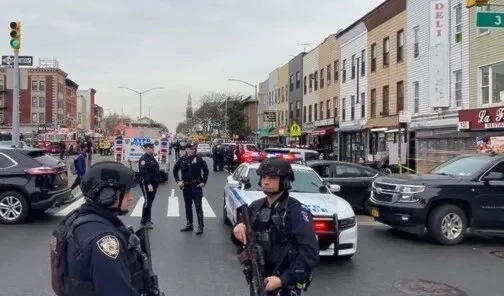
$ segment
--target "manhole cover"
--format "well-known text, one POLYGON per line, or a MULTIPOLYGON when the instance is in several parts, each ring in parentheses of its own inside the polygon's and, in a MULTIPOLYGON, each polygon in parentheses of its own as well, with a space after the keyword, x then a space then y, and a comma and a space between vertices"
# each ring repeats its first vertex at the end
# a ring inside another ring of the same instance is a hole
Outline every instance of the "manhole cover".
POLYGON ((491 251, 490 254, 500 258, 504 259, 504 251, 500 251, 496 250, 497 251, 491 251))
POLYGON ((444 283, 435 282, 426 280, 399 280, 394 285, 396 288, 409 295, 424 296, 466 296, 468 294, 454 287, 444 283))

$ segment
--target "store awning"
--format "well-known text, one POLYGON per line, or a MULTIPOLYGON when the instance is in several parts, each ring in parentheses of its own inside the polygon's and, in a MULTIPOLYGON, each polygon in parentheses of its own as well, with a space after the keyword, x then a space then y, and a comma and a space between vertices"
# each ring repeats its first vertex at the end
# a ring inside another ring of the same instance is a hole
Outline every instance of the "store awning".
POLYGON ((259 136, 262 137, 267 137, 269 134, 272 128, 267 127, 265 128, 261 128, 259 131, 259 136))
POLYGON ((334 131, 334 126, 329 126, 325 127, 319 127, 313 130, 310 134, 313 136, 318 136, 329 135, 333 133, 334 131))
POLYGON ((279 133, 278 128, 275 128, 269 133, 268 138, 275 138, 279 136, 279 133))

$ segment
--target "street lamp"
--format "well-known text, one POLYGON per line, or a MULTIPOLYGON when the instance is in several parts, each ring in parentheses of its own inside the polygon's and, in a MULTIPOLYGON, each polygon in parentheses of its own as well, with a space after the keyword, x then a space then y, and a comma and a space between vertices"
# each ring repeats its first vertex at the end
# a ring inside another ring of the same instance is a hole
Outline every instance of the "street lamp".
POLYGON ((139 114, 140 116, 139 119, 143 118, 142 117, 142 96, 143 94, 153 90, 160 89, 164 89, 164 87, 156 87, 148 89, 143 91, 139 91, 129 88, 130 87, 119 86, 118 88, 126 89, 138 94, 139 94, 139 109, 140 107, 139 114))
MULTIPOLYGON (((259 125, 258 116, 259 116, 258 112, 259 106, 258 93, 257 84, 253 84, 239 79, 229 78, 228 80, 230 81, 239 82, 250 86, 254 88, 255 92, 255 101, 257 102, 256 111, 256 125, 257 130, 259 127, 258 123, 259 125)), ((256 144, 258 141, 258 131, 256 131, 255 134, 256 144)))

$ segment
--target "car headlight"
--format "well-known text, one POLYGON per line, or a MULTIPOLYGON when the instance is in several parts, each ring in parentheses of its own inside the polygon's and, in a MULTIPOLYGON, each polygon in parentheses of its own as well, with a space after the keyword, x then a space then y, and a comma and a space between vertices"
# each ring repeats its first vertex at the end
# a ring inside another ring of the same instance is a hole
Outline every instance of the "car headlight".
POLYGON ((345 228, 350 228, 356 225, 356 220, 355 216, 352 217, 344 219, 337 221, 339 222, 339 226, 340 230, 342 228, 347 229, 345 228))
POLYGON ((425 186, 420 186, 404 185, 400 185, 398 189, 400 193, 405 194, 414 194, 423 192, 425 190, 425 186))

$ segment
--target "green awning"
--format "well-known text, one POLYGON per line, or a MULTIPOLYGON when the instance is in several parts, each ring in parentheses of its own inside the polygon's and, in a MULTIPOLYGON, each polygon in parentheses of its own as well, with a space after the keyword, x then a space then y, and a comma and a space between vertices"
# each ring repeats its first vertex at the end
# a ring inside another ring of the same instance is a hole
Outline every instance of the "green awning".
POLYGON ((261 128, 259 131, 259 136, 262 137, 266 137, 270 134, 268 133, 274 128, 272 128, 266 127, 268 128, 261 128))

